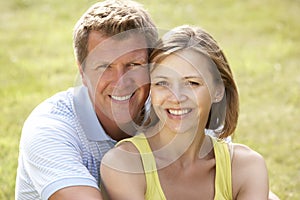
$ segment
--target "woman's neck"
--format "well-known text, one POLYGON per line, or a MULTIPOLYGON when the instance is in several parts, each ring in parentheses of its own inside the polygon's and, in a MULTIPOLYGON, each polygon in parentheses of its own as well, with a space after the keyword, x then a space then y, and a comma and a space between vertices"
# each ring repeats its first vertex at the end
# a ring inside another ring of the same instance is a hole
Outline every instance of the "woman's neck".
POLYGON ((171 131, 169 128, 165 127, 158 131, 158 127, 154 127, 146 133, 152 150, 157 162, 157 167, 165 167, 174 162, 175 161, 179 161, 184 166, 196 161, 196 160, 203 159, 210 153, 212 149, 212 145, 209 137, 205 136, 204 129, 195 129, 198 131, 192 130, 182 133, 178 133, 171 131))

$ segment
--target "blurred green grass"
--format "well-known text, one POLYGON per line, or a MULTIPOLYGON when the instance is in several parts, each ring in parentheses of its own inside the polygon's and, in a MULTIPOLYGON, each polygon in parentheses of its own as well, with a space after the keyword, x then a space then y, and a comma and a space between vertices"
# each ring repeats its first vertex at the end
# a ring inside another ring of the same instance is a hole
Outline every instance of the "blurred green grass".
MULTIPOLYGON (((154 0, 150 1, 140 0, 150 12, 158 27, 162 29, 167 29, 183 24, 191 24, 201 26, 210 32, 216 39, 224 50, 233 69, 238 85, 241 98, 241 112, 238 126, 234 140, 246 144, 259 152, 265 157, 269 171, 271 189, 282 199, 300 199, 300 141, 297 136, 300 132, 300 74, 299 70, 300 60, 300 2, 296 0, 268 0, 264 1, 256 0, 241 1, 233 0, 206 1, 200 0, 172 0, 166 1, 154 0)), ((96 1, 86 0, 13 0, 9 1, 0 1, 0 101, 1 105, 0 128, 0 199, 14 199, 14 191, 18 152, 18 145, 23 122, 34 107, 40 102, 51 95, 73 85, 77 74, 77 70, 73 56, 72 43, 72 29, 77 20, 88 7, 96 1)))

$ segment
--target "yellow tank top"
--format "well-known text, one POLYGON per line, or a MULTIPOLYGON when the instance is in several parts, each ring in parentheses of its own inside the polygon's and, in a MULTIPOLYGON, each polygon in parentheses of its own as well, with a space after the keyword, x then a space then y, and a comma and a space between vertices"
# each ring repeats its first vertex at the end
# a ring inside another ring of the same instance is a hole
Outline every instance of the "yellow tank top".
MULTIPOLYGON (((166 200, 166 198, 161 187, 157 171, 155 159, 148 142, 144 134, 140 134, 130 138, 125 139, 116 144, 118 145, 123 142, 129 142, 133 143, 138 150, 141 156, 144 169, 145 173, 147 189, 145 195, 145 200, 166 200)), ((214 137, 212 139, 214 146, 214 150, 216 162, 215 190, 215 195, 214 200, 232 200, 232 194, 231 171, 231 162, 230 155, 227 143, 221 141, 217 141, 214 137)))

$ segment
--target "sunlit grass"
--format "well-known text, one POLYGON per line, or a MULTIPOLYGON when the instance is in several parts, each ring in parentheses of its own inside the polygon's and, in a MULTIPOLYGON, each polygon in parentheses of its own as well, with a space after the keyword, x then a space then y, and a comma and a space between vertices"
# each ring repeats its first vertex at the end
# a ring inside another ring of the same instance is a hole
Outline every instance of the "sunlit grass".
MULTIPOLYGON (((241 105, 241 111, 238 128, 235 135, 235 141, 244 143, 256 150, 265 157, 269 170, 271 189, 283 199, 300 199, 300 145, 298 137, 300 130, 300 75, 299 71, 300 59, 300 2, 291 0, 268 0, 232 1, 228 0, 212 1, 190 0, 183 1, 177 0, 162 1, 158 0, 140 0, 151 14, 160 29, 168 29, 181 24, 191 24, 203 27, 213 35, 223 48, 233 69, 240 93, 241 105)), ((75 23, 84 11, 95 1, 89 0, 13 0, 0 2, 0 100, 1 105, 0 130, 0 199, 14 199, 14 191, 18 152, 18 145, 23 122, 34 107, 40 102, 51 95, 73 85, 77 74, 77 70, 73 56, 72 43, 72 30, 75 23)))

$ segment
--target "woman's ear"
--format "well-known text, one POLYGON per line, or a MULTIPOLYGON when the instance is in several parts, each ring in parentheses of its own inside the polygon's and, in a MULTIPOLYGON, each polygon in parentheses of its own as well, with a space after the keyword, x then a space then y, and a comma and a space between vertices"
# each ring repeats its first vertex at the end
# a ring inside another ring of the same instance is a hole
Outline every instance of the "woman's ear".
POLYGON ((213 103, 217 103, 221 101, 223 99, 225 92, 225 88, 223 84, 219 84, 221 85, 218 85, 215 91, 213 102, 213 103))
POLYGON ((79 61, 77 61, 77 66, 80 73, 81 78, 83 85, 87 86, 87 84, 84 72, 82 65, 82 64, 79 63, 79 61))

